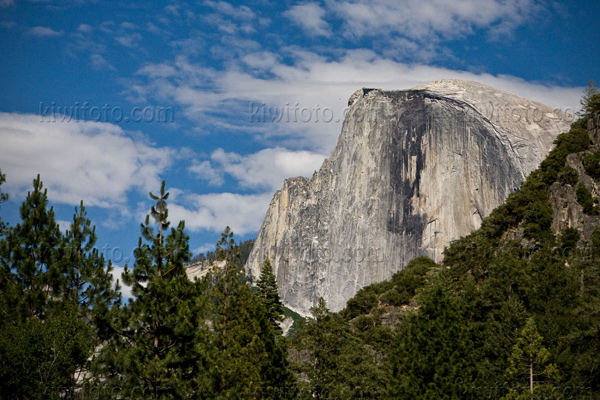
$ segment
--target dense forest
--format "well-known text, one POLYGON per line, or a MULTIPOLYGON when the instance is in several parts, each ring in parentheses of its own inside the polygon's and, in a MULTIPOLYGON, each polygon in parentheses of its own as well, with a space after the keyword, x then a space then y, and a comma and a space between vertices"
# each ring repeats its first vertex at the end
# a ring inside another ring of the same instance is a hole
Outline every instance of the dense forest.
MULTIPOLYGON (((12 227, 0 222, 0 396, 4 399, 463 399, 598 398, 600 389, 600 223, 554 231, 550 193, 562 189, 572 191, 590 222, 600 211, 600 200, 595 198, 578 171, 565 165, 570 155, 579 155, 587 177, 600 181, 600 143, 588 132, 588 121, 600 108, 600 93, 591 85, 582 100, 583 110, 568 132, 559 135, 549 156, 506 201, 484 220, 479 230, 447 247, 441 265, 425 257, 416 258, 389 280, 362 288, 340 313, 330 312, 322 300, 295 334, 285 338, 279 324, 285 316, 271 264, 265 259, 260 279, 251 286, 243 270, 242 252, 227 227, 213 254, 197 257, 197 261, 213 258, 222 262, 200 280, 189 281, 184 268, 192 259, 184 222, 171 226, 164 181, 157 194, 149 193, 154 203, 143 223, 133 266, 126 266, 122 283, 132 287, 133 298, 126 303, 112 283, 112 268, 95 247, 96 236, 83 204, 76 208, 70 230, 61 233, 39 175, 20 208, 21 222, 12 227)), ((0 192, 0 204, 8 199, 0 192)), ((6 179, 0 172, 0 184, 6 179)))

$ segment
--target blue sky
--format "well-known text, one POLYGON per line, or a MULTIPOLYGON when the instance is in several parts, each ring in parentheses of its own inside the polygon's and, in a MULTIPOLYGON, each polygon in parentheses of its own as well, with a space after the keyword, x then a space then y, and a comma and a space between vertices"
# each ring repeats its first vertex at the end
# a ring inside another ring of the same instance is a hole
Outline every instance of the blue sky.
POLYGON ((600 4, 597 0, 566 2, 523 0, 440 1, 329 0, 322 2, 267 1, 129 2, 0 0, 0 168, 8 177, 2 188, 12 197, 0 210, 3 219, 17 224, 19 206, 37 173, 41 175, 63 228, 82 199, 98 231, 98 246, 121 267, 130 256, 139 236, 139 225, 149 208, 148 191, 157 191, 163 178, 171 192, 170 217, 185 220, 194 253, 213 248, 225 226, 230 225, 240 240, 255 237, 273 193, 286 177, 312 175, 334 148, 349 95, 361 87, 405 89, 443 78, 473 79, 565 110, 576 110, 583 88, 589 79, 600 81, 600 4))

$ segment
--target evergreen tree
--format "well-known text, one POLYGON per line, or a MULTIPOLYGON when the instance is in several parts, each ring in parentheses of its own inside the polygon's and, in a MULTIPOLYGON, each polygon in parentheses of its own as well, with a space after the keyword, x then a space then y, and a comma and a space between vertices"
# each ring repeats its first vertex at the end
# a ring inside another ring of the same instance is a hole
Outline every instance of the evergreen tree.
POLYGON ((135 261, 132 271, 126 265, 123 277, 125 284, 130 285, 135 299, 116 313, 118 317, 114 329, 118 334, 105 345, 96 372, 99 383, 111 391, 108 397, 116 395, 114 389, 119 388, 118 396, 158 399, 189 398, 199 389, 196 377, 202 374, 201 367, 206 364, 205 355, 200 353, 201 339, 207 332, 207 328, 199 311, 200 304, 197 299, 196 286, 188 280, 183 265, 190 259, 189 238, 184 231, 184 221, 168 232, 169 226, 167 204, 169 194, 165 192, 164 180, 159 195, 149 195, 156 202, 141 228, 142 236, 135 251, 135 261), (151 216, 156 226, 150 223, 151 216))
POLYGON ((302 376, 306 376, 306 381, 301 383, 301 398, 334 399, 385 398, 385 382, 382 371, 376 364, 376 355, 370 347, 364 345, 350 327, 342 318, 340 314, 330 312, 327 308, 324 300, 320 297, 318 306, 311 309, 312 317, 294 340, 294 345, 298 359, 297 364, 298 371, 302 376))
POLYGON ((97 240, 95 232, 95 226, 92 226, 82 201, 78 209, 76 206, 70 230, 65 233, 65 253, 62 261, 65 265, 67 282, 66 281, 65 297, 79 307, 86 315, 93 310, 95 318, 99 318, 113 306, 120 301, 119 287, 112 288, 112 273, 113 269, 111 261, 106 262, 102 254, 94 247, 97 240))
POLYGON ((1 394, 9 398, 54 398, 65 397, 76 388, 76 371, 81 370, 92 350, 92 331, 84 321, 77 305, 67 299, 65 266, 62 262, 64 253, 64 242, 54 218, 53 208, 48 209, 47 193, 39 176, 34 181, 34 190, 30 192, 21 207, 21 222, 11 229, 0 243, 0 357, 0 381, 4 383, 1 394))
POLYGON ((552 385, 558 383, 559 379, 558 367, 554 364, 550 363, 551 354, 543 345, 543 337, 539 334, 534 319, 530 317, 527 320, 516 343, 513 348, 506 374, 509 384, 510 390, 508 395, 504 397, 506 400, 513 399, 525 400, 542 397, 550 399, 561 395, 552 391, 552 385))
POLYGON ((227 227, 217 245, 217 266, 207 278, 212 281, 212 288, 208 294, 213 305, 211 319, 215 334, 215 364, 213 368, 213 387, 216 399, 290 399, 294 392, 294 380, 288 365, 285 343, 275 330, 260 299, 251 292, 240 261, 240 252, 234 241, 232 231, 227 227))
POLYGON ((392 374, 389 389, 388 398, 399 399, 409 398, 438 399, 458 399, 471 385, 477 375, 471 356, 473 347, 464 325, 458 301, 439 283, 425 298, 417 314, 397 331, 395 345, 390 360, 392 374))
POLYGON ((583 97, 580 101, 582 108, 579 114, 581 116, 585 119, 594 113, 600 111, 600 91, 593 80, 590 80, 587 87, 584 91, 583 97))
POLYGON ((261 273, 257 283, 258 289, 257 294, 266 309, 267 315, 275 330, 279 332, 281 329, 277 323, 284 320, 283 312, 284 314, 283 305, 279 296, 277 282, 269 259, 266 258, 261 269, 261 273))
MULTIPOLYGON (((7 227, 6 223, 2 221, 1 217, 0 219, 0 237, 2 237, 6 231, 7 227)), ((8 200, 8 193, 3 193, 0 189, 0 206, 5 202, 8 200)), ((6 183, 6 176, 2 173, 0 168, 0 187, 5 181, 6 183)))
POLYGON ((4 315, 18 315, 23 319, 33 316, 44 318, 50 302, 55 302, 60 298, 63 280, 63 271, 59 262, 62 255, 61 251, 62 237, 58 225, 55 220, 53 208, 48 209, 47 189, 44 189, 39 175, 33 182, 33 191, 29 192, 20 209, 21 222, 9 231, 5 238, 0 244, 0 262, 5 274, 12 274, 11 285, 15 284, 18 292, 18 299, 13 299, 13 304, 18 310, 6 311, 4 315))

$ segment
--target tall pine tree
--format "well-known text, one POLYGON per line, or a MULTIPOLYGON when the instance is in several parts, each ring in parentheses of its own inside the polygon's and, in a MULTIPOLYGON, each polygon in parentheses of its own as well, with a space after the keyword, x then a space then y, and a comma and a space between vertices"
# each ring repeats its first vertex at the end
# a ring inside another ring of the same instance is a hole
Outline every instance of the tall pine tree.
POLYGON ((213 367, 213 385, 216 399, 284 399, 293 397, 295 387, 294 380, 287 361, 287 350, 280 335, 275 330, 260 299, 252 294, 240 260, 240 251, 233 238, 233 234, 228 226, 217 245, 217 266, 207 278, 211 281, 212 288, 208 294, 212 304, 211 319, 215 334, 215 363, 213 367))
POLYGON ((39 175, 33 182, 33 191, 29 192, 20 209, 21 222, 9 231, 5 238, 0 244, 0 262, 5 272, 10 272, 19 291, 19 299, 13 303, 19 309, 10 313, 25 318, 33 316, 44 318, 50 302, 55 302, 61 295, 63 272, 59 261, 62 256, 61 250, 62 236, 55 220, 53 208, 48 208, 47 189, 43 189, 43 184, 39 175))
POLYGON ((64 239, 55 220, 52 207, 48 208, 47 194, 39 176, 34 181, 33 191, 29 192, 20 209, 22 221, 9 231, 5 238, 0 242, 0 378, 3 398, 64 398, 77 387, 76 372, 83 368, 92 350, 93 335, 90 327, 83 318, 77 305, 69 300, 66 288, 66 265, 63 261, 64 249, 64 239))
MULTIPOLYGON (((0 219, 0 236, 1 238, 4 234, 7 227, 6 223, 2 221, 1 217, 0 219)), ((0 189, 0 208, 2 204, 8 200, 8 193, 3 193, 0 189)), ((4 183, 6 182, 6 176, 2 173, 0 168, 0 186, 4 183)))
POLYGON ((155 399, 188 398, 201 391, 196 378, 204 373, 198 369, 207 363, 200 351, 199 338, 207 332, 207 328, 199 313, 196 286, 187 279, 184 265, 190 258, 188 235, 184 231, 185 225, 182 220, 176 228, 169 228, 167 201, 169 194, 165 192, 165 182, 163 181, 159 195, 149 194, 156 202, 141 228, 142 236, 135 251, 135 263, 131 271, 126 265, 123 277, 125 284, 130 285, 135 299, 117 312, 118 316, 115 327, 117 335, 104 346, 98 370, 102 374, 97 378, 110 391, 108 397, 115 395, 114 388, 119 388, 118 396, 155 399))
POLYGON ((284 320, 283 314, 284 312, 282 303, 278 292, 278 288, 276 280, 270 260, 266 258, 261 269, 261 273, 257 283, 258 289, 257 294, 264 306, 268 317, 273 326, 276 331, 280 331, 281 329, 277 323, 284 320))

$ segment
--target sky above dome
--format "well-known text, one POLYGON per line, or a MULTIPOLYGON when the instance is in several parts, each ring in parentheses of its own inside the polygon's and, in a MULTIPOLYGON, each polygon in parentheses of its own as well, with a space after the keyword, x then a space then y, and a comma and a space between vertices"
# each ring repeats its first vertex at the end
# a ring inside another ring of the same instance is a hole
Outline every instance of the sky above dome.
POLYGON ((286 177, 311 176, 332 151, 340 131, 348 98, 359 88, 406 89, 440 79, 451 78, 475 80, 574 113, 588 80, 600 81, 600 4, 597 0, 570 2, 517 0, 443 1, 328 0, 323 2, 266 1, 130 2, 0 0, 0 168, 8 180, 2 187, 11 198, 0 210, 2 218, 14 225, 19 222, 19 206, 39 172, 62 228, 66 230, 76 205, 83 200, 99 234, 97 245, 119 267, 130 261, 139 236, 139 227, 150 207, 148 192, 157 192, 164 178, 171 195, 169 206, 171 221, 185 220, 194 254, 212 249, 226 226, 230 226, 239 240, 255 237, 271 199, 286 177))

